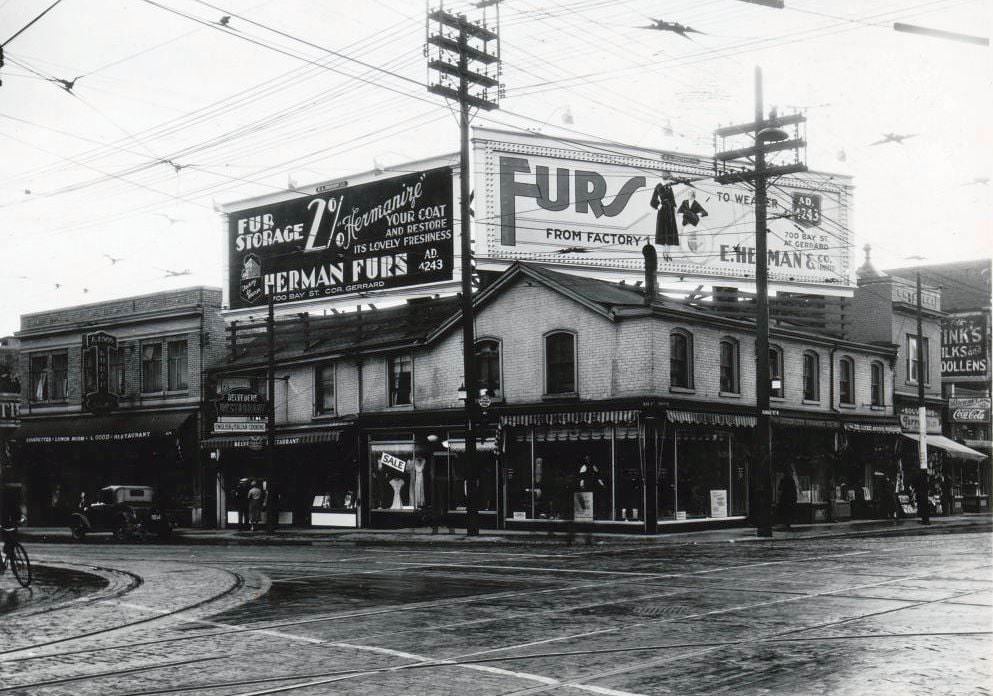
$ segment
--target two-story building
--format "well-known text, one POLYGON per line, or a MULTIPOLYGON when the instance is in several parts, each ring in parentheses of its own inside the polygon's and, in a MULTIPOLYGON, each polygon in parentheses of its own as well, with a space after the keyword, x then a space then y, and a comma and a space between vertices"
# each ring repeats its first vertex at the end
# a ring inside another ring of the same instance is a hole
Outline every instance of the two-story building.
POLYGON ((0 521, 8 519, 20 513, 23 500, 21 478, 19 472, 15 470, 11 450, 11 438, 19 423, 20 401, 20 384, 18 364, 19 342, 15 337, 0 337, 0 521))
MULTIPOLYGON (((484 391, 478 462, 478 500, 483 527, 551 528, 575 516, 601 529, 657 532, 657 525, 741 524, 748 512, 748 480, 755 425, 755 324, 658 296, 642 288, 565 274, 522 263, 511 267, 475 296, 477 379, 467 386, 462 374, 460 318, 455 298, 426 298, 390 308, 318 318, 304 316, 275 322, 276 470, 270 468, 257 438, 214 436, 204 443, 215 451, 223 477, 230 483, 245 477, 277 476, 284 512, 294 512, 294 523, 400 526, 417 525, 426 507, 441 506, 457 521, 465 512, 464 413, 458 394, 467 387, 484 391)), ((794 466, 803 506, 810 518, 825 518, 854 499, 872 501, 875 472, 897 477, 896 443, 900 430, 891 399, 896 348, 833 338, 780 325, 772 330, 773 452, 777 478, 794 466)), ((235 325, 234 355, 211 375, 220 394, 233 387, 263 388, 267 338, 258 325, 242 340, 235 325)))
POLYGON ((155 485, 161 503, 186 524, 197 523, 212 485, 204 482, 199 458, 200 408, 204 392, 203 369, 223 358, 223 326, 220 289, 195 287, 22 315, 17 337, 20 342, 21 427, 15 432, 15 458, 23 479, 24 496, 31 524, 64 524, 84 492, 91 498, 100 487, 111 484, 155 485))

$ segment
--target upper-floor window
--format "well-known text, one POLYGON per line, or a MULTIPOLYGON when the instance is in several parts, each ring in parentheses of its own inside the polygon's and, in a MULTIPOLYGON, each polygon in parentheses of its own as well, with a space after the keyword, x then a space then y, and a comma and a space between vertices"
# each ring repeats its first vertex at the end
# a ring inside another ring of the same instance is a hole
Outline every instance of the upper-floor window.
POLYGON ((670 335, 670 386, 689 389, 694 389, 693 340, 692 334, 681 330, 675 330, 670 335))
POLYGON ((500 342, 494 339, 482 339, 476 342, 476 363, 478 375, 478 388, 487 390, 488 395, 499 396, 501 391, 501 365, 500 342))
POLYGON ((315 415, 335 415, 335 363, 327 363, 314 367, 314 388, 315 392, 314 411, 315 415))
POLYGON ((411 354, 403 354, 391 357, 388 361, 389 397, 389 406, 412 405, 413 363, 411 354))
POLYGON ((855 403, 854 386, 854 363, 852 359, 847 357, 842 357, 839 362, 839 397, 840 403, 850 405, 855 403))
POLYGON ((126 392, 126 366, 125 349, 121 347, 109 350, 109 390, 113 393, 123 396, 126 392))
POLYGON ((30 397, 32 401, 66 401, 68 394, 68 351, 63 351, 49 353, 31 354, 29 362, 29 373, 31 393, 30 397))
POLYGON ((777 346, 770 346, 769 355, 770 396, 777 398, 783 398, 784 394, 784 383, 783 352, 781 348, 777 346))
POLYGON ((141 348, 142 364, 142 392, 147 393, 161 392, 163 390, 162 375, 162 346, 160 342, 142 344, 141 348))
POLYGON ((186 339, 178 341, 168 341, 167 346, 167 386, 170 391, 188 390, 188 349, 186 339))
POLYGON ((819 357, 817 353, 808 351, 803 354, 803 399, 806 401, 819 401, 820 397, 819 387, 820 385, 820 378, 819 357))
MULTIPOLYGON (((907 334, 907 356, 906 360, 907 370, 907 382, 911 384, 917 384, 920 367, 918 360, 918 336, 913 334, 907 334)), ((928 337, 923 337, 922 341, 923 355, 923 365, 924 385, 930 385, 930 370, 929 341, 928 337)))
POLYGON ((740 387, 739 364, 739 351, 738 342, 733 339, 728 338, 721 341, 720 346, 720 391, 727 393, 739 393, 740 387))
POLYGON ((884 406, 884 365, 880 362, 873 362, 871 365, 871 406, 884 406))
POLYGON ((558 394, 573 393, 577 392, 575 339, 575 335, 567 332, 557 332, 545 336, 545 360, 546 394, 558 394))

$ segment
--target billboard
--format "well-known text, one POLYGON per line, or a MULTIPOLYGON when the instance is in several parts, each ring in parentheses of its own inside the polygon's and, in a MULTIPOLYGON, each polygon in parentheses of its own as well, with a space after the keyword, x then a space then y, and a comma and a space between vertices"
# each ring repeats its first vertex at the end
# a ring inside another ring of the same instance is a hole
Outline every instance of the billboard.
POLYGON ((989 330, 987 314, 982 313, 953 316, 943 320, 941 334, 941 377, 986 377, 989 373, 989 356, 987 339, 989 330))
MULTIPOLYGON (((711 160, 699 157, 477 129, 475 139, 476 241, 481 267, 486 261, 506 263, 521 260, 592 269, 637 272, 643 268, 642 246, 653 243, 657 248, 660 273, 699 279, 754 279, 756 264, 753 191, 747 184, 716 184, 711 160)), ((813 174, 783 177, 770 184, 768 211, 768 252, 770 281, 784 284, 850 287, 849 185, 836 177, 813 174)))
POLYGON ((265 306, 271 298, 275 304, 346 296, 362 292, 407 287, 453 279, 454 244, 452 170, 447 166, 230 212, 228 219, 228 274, 229 306, 233 309, 265 306))

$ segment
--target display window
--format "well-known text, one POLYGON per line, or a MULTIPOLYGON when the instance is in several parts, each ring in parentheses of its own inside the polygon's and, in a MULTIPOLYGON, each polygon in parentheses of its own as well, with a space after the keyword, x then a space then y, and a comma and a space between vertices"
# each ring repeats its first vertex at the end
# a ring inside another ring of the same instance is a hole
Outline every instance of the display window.
POLYGON ((370 477, 370 508, 374 510, 413 511, 426 505, 426 493, 429 487, 426 482, 427 474, 426 460, 422 452, 418 453, 413 433, 392 433, 370 438, 369 447, 370 477))
POLYGON ((666 449, 659 466, 659 519, 664 520, 677 520, 742 516, 747 512, 748 459, 744 448, 737 444, 734 431, 697 427, 676 429, 664 445, 666 449))

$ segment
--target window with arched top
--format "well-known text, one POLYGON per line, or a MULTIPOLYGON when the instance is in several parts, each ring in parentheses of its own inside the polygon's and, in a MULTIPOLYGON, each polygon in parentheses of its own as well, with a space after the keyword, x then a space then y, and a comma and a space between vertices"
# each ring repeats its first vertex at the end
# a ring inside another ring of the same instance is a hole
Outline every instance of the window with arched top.
POLYGON ((841 404, 851 405, 855 404, 854 377, 854 361, 848 357, 842 357, 839 362, 839 400, 841 404))
POLYGON ((777 346, 770 346, 769 351, 769 358, 770 396, 776 398, 783 398, 784 394, 784 378, 783 349, 777 346))
POLYGON ((670 335, 670 387, 693 389, 694 385, 693 338, 692 334, 680 329, 672 331, 670 335))
POLYGON ((737 341, 731 338, 724 338, 720 344, 720 392, 739 394, 740 390, 739 345, 737 341))
POLYGON ((500 396, 501 390, 501 366, 500 343, 497 339, 486 339, 477 340, 475 346, 476 365, 478 377, 478 386, 481 390, 485 389, 487 394, 492 397, 500 396))
POLYGON ((871 405, 877 407, 882 407, 885 403, 884 391, 885 385, 885 373, 883 363, 876 361, 871 364, 871 405))
POLYGON ((812 351, 806 351, 803 355, 803 399, 806 401, 819 401, 820 397, 820 377, 819 358, 818 354, 812 351))
POLYGON ((551 333, 545 336, 545 393, 550 395, 559 394, 575 393, 577 389, 576 358, 576 336, 572 333, 563 331, 551 333))

